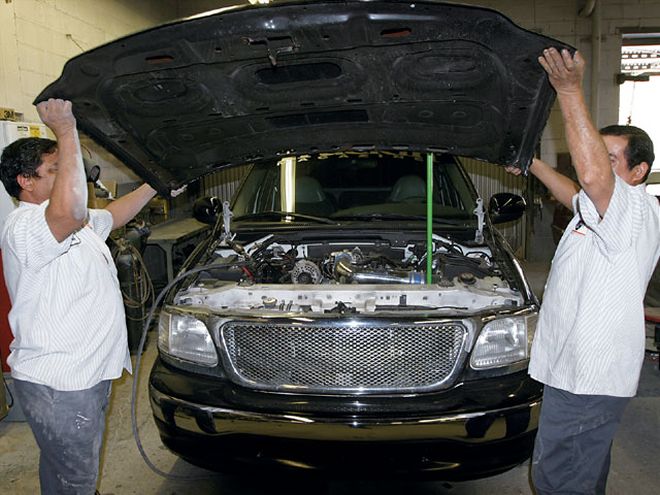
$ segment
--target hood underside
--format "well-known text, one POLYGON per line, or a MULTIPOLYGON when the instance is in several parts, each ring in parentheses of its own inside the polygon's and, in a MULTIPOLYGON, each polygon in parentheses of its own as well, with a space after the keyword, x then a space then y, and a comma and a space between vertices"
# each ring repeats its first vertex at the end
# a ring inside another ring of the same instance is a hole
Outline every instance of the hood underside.
POLYGON ((521 29, 496 11, 476 7, 424 2, 373 1, 311 2, 225 9, 164 25, 120 39, 80 55, 67 62, 62 75, 35 99, 62 98, 71 100, 79 127, 162 193, 222 168, 279 156, 346 150, 382 149, 446 152, 526 169, 533 156, 555 95, 537 58, 545 47, 571 48, 555 40, 521 29))

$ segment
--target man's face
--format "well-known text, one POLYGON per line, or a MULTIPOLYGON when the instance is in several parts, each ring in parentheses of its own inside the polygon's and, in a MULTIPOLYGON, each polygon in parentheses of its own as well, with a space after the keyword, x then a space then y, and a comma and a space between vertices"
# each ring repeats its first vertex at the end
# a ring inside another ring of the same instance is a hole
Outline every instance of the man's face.
POLYGON ((628 138, 623 136, 614 136, 606 135, 602 137, 608 151, 611 165, 614 173, 630 185, 636 185, 639 183, 638 176, 639 176, 638 165, 631 170, 628 166, 628 162, 625 155, 625 152, 628 145, 628 138))
POLYGON ((42 163, 36 170, 37 176, 31 178, 32 182, 32 190, 30 193, 31 199, 38 204, 50 198, 50 196, 58 169, 58 153, 56 149, 54 152, 42 155, 42 163))

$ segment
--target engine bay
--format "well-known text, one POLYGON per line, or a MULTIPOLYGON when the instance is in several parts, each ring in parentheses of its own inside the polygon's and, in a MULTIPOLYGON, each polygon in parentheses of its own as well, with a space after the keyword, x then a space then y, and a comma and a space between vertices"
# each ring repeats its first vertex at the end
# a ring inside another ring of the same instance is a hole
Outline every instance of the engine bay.
POLYGON ((231 241, 224 241, 214 249, 211 263, 188 288, 178 293, 176 303, 183 305, 201 305, 234 313, 248 312, 252 315, 278 313, 331 314, 364 314, 388 311, 461 311, 470 312, 496 306, 516 307, 523 304, 523 297, 519 291, 512 288, 486 245, 466 246, 436 235, 433 239, 431 284, 426 283, 426 242, 403 240, 395 238, 372 240, 344 239, 331 241, 306 239, 294 240, 283 235, 269 235, 243 246, 231 241))

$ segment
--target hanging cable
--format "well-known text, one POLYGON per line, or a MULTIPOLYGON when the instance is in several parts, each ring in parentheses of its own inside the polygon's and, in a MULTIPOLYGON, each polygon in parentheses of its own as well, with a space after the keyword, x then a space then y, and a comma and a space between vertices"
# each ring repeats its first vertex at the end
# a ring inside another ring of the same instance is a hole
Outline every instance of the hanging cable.
POLYGON ((218 243, 218 231, 222 225, 222 217, 218 217, 209 235, 204 242, 200 243, 185 261, 178 275, 162 289, 154 301, 144 323, 140 340, 137 349, 136 361, 131 392, 131 421, 133 434, 139 453, 149 468, 155 473, 164 478, 181 481, 191 481, 206 480, 218 476, 213 474, 201 476, 194 476, 174 475, 163 471, 156 466, 147 455, 139 436, 137 421, 137 391, 142 355, 148 332, 153 320, 155 312, 162 302, 176 285, 190 276, 215 267, 212 263, 190 269, 187 268, 194 262, 200 262, 199 255, 205 250, 214 251, 210 247, 211 243, 218 243))
POLYGON ((158 295, 147 315, 138 347, 131 394, 131 419, 133 435, 139 452, 145 462, 150 469, 157 474, 165 478, 180 481, 191 481, 204 480, 218 476, 213 474, 201 476, 194 476, 176 475, 164 472, 156 466, 147 455, 141 442, 137 422, 137 388, 139 381, 139 371, 141 363, 141 358, 147 336, 148 329, 151 325, 156 310, 164 298, 175 285, 190 276, 195 274, 216 267, 212 264, 198 267, 181 273, 165 286, 158 295))

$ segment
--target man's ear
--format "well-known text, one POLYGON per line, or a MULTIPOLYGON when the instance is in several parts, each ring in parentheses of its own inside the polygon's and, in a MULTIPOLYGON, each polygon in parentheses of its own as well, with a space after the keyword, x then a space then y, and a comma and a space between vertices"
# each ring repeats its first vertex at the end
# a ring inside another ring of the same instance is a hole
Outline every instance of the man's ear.
POLYGON ((648 171, 650 167, 648 163, 644 161, 635 166, 633 170, 633 177, 636 184, 641 184, 648 171))
POLYGON ((32 191, 34 187, 34 181, 33 177, 27 177, 21 174, 16 177, 17 182, 21 188, 23 190, 28 191, 32 191))

